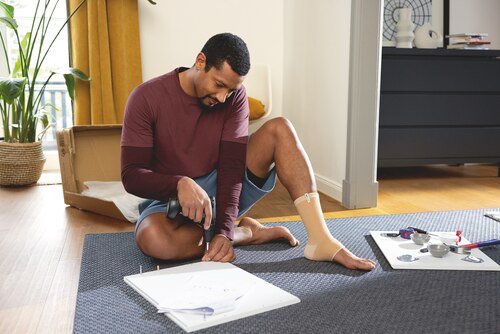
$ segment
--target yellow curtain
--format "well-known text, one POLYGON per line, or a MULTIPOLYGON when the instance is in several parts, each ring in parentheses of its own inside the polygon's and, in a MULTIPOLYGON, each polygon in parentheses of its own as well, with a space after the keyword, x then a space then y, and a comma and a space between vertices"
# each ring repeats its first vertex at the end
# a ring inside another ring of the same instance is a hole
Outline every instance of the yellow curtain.
MULTIPOLYGON (((137 0, 88 0, 84 4, 70 21, 70 28, 72 59, 72 66, 80 69, 92 78, 90 82, 76 80, 75 87, 74 115, 75 125, 106 124, 121 124, 123 120, 124 107, 129 94, 142 80, 138 10, 137 0)), ((81 0, 67 0, 70 13, 77 7, 81 0)))

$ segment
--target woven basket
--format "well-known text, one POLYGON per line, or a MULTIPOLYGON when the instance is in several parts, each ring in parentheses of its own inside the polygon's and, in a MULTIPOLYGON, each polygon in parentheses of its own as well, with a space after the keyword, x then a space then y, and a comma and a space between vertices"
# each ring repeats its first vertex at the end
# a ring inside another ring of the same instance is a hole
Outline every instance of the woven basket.
POLYGON ((32 143, 12 143, 0 142, 0 186, 18 186, 36 183, 40 178, 46 158, 43 153, 41 142, 39 141, 32 143))

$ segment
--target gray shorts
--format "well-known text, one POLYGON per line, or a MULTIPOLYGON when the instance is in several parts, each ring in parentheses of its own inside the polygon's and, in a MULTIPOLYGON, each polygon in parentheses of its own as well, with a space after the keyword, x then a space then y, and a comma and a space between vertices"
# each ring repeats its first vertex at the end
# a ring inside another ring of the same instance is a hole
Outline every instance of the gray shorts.
MULTIPOLYGON (((257 202, 263 197, 274 189, 276 178, 276 170, 273 168, 261 189, 255 185, 249 180, 246 168, 242 184, 242 189, 240 197, 238 217, 242 216, 257 202)), ((160 212, 165 213, 167 203, 156 200, 146 200, 139 205, 139 216, 136 225, 136 231, 143 220, 151 214, 160 212)), ((209 197, 215 197, 217 188, 217 171, 213 170, 210 174, 194 179, 197 184, 206 191, 209 197)))

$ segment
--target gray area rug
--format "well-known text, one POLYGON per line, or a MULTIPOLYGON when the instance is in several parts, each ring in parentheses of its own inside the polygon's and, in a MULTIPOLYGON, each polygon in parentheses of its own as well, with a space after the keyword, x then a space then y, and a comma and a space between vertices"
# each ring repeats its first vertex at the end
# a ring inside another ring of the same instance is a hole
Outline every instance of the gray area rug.
MULTIPOLYGON (((302 223, 284 223, 301 242, 301 246, 293 249, 282 243, 236 248, 237 258, 235 265, 299 297, 301 303, 198 331, 201 333, 418 333, 500 333, 500 272, 407 270, 393 270, 369 234, 369 230, 398 230, 402 227, 413 226, 436 231, 461 229, 468 240, 477 241, 498 238, 500 234, 500 223, 482 215, 487 211, 500 211, 500 209, 489 209, 333 219, 327 221, 329 230, 354 253, 377 261, 377 267, 369 273, 348 270, 336 264, 308 261, 302 257, 306 236, 302 223)), ((156 313, 156 309, 122 281, 124 276, 138 273, 141 264, 144 271, 155 270, 157 265, 164 268, 182 263, 158 262, 143 255, 135 245, 133 233, 89 234, 85 240, 77 300, 74 327, 74 333, 183 333, 182 329, 164 315, 156 313)), ((500 247, 482 250, 500 264, 500 247)))

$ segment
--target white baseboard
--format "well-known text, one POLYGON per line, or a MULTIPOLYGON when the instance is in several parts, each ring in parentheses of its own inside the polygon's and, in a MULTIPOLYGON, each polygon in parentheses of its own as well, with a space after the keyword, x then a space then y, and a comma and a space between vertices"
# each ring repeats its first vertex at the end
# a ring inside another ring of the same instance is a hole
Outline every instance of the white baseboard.
POLYGON ((335 182, 329 179, 328 178, 316 173, 315 175, 317 184, 318 190, 326 195, 331 197, 340 202, 342 202, 342 185, 335 182))
POLYGON ((348 209, 355 209, 370 208, 377 207, 378 195, 378 181, 370 182, 366 182, 358 181, 354 183, 350 183, 347 179, 343 181, 343 197, 341 201, 342 206, 348 209))

